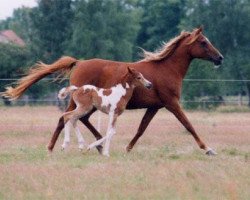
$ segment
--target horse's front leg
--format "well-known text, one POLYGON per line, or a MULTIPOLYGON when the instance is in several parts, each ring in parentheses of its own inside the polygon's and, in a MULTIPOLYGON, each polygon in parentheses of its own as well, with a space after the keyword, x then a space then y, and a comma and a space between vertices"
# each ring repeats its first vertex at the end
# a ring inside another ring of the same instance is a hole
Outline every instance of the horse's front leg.
POLYGON ((131 140, 129 144, 126 148, 127 152, 130 152, 136 143, 138 139, 142 136, 149 124, 157 112, 158 110, 158 108, 148 108, 142 119, 142 120, 136 134, 132 140, 131 140))
POLYGON ((207 155, 216 155, 217 153, 212 149, 205 144, 200 138, 197 134, 191 123, 190 123, 188 119, 184 113, 181 108, 178 100, 177 99, 173 101, 172 102, 167 104, 166 107, 169 111, 171 111, 182 124, 192 135, 197 143, 201 149, 205 150, 207 155))

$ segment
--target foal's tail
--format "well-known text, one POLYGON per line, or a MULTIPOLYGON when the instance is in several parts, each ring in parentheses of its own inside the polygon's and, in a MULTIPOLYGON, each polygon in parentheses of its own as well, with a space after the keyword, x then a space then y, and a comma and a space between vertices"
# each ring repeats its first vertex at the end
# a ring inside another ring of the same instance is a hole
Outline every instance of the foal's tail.
POLYGON ((58 94, 58 98, 61 99, 65 99, 68 95, 69 93, 78 89, 79 88, 73 85, 71 86, 62 88, 59 92, 58 94))
POLYGON ((66 56, 59 59, 53 63, 49 65, 39 62, 35 65, 35 67, 30 69, 30 70, 26 76, 17 81, 17 85, 15 88, 11 87, 6 87, 6 91, 1 93, 0 94, 0 95, 10 99, 11 100, 13 100, 19 98, 30 86, 46 76, 54 73, 58 71, 60 72, 59 76, 67 76, 77 61, 78 60, 72 57, 70 57, 66 56))

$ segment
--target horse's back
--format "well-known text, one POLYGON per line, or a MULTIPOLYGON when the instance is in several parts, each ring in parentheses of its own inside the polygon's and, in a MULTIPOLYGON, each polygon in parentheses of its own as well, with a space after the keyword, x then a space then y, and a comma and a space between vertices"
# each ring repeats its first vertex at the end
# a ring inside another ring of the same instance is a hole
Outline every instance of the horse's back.
POLYGON ((77 86, 81 86, 87 84, 96 85, 94 86, 101 87, 110 87, 115 83, 117 82, 117 78, 120 78, 123 73, 125 73, 125 69, 126 63, 100 59, 91 59, 89 60, 80 60, 77 62, 75 67, 74 67, 70 76, 70 83, 77 86))

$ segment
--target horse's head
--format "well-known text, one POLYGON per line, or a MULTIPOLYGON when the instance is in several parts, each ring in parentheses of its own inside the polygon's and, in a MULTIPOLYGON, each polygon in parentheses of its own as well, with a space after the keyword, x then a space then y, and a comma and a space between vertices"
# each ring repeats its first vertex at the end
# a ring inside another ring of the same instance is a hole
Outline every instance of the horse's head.
POLYGON ((198 58, 208 60, 214 63, 216 67, 222 64, 223 57, 222 55, 211 43, 202 33, 203 29, 202 27, 199 28, 194 30, 187 39, 188 40, 187 43, 189 46, 189 54, 194 58, 198 58))
POLYGON ((149 89, 152 88, 152 83, 146 79, 144 77, 141 73, 136 70, 132 68, 128 67, 128 77, 130 80, 131 84, 135 86, 139 86, 141 85, 149 89))

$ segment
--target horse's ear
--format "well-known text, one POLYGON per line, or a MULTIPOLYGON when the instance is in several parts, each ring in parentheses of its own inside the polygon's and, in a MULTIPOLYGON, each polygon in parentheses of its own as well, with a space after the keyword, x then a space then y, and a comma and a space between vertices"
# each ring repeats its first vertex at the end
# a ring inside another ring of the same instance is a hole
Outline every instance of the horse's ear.
POLYGON ((203 32, 203 26, 201 25, 200 27, 195 30, 195 35, 197 35, 203 32))

